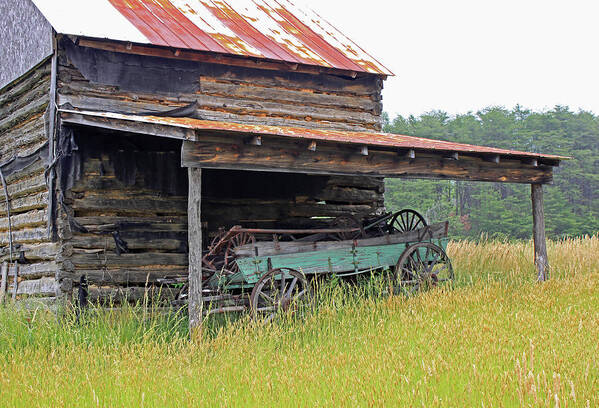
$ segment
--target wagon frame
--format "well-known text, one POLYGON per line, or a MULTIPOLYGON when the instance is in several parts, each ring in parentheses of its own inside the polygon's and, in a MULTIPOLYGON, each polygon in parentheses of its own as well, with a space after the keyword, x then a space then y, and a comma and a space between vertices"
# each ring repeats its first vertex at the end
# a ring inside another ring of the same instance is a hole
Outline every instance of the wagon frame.
POLYGON ((311 293, 310 282, 314 277, 334 275, 341 278, 384 271, 393 272, 388 276, 389 292, 394 294, 402 291, 408 294, 416 292, 425 284, 436 285, 453 280, 453 269, 445 250, 447 244, 448 222, 428 225, 422 216, 413 210, 402 210, 362 222, 351 216, 342 216, 335 219, 330 228, 312 229, 259 229, 237 226, 219 232, 202 256, 203 283, 203 299, 205 314, 245 311, 249 309, 255 314, 272 318, 279 309, 286 310, 311 293), (271 241, 257 239, 269 236, 271 241))

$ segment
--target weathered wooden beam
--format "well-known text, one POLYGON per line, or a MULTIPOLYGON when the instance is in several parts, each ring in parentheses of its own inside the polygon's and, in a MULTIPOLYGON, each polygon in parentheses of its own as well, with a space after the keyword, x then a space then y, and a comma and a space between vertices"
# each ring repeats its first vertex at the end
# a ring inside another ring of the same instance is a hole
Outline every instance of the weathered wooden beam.
POLYGON ((202 240, 201 217, 201 205, 202 173, 201 169, 191 168, 188 170, 189 184, 188 213, 189 271, 189 304, 188 309, 190 329, 192 332, 200 327, 202 320, 203 307, 202 294, 202 240))
POLYGON ((540 166, 535 168, 528 166, 523 166, 519 160, 504 161, 500 166, 486 162, 478 157, 462 157, 460 161, 445 160, 442 153, 429 152, 421 154, 415 159, 399 158, 396 153, 371 149, 368 156, 361 156, 349 147, 320 145, 318 152, 309 152, 295 147, 294 143, 269 141, 268 146, 256 147, 243 145, 243 142, 236 142, 234 138, 223 139, 206 137, 203 142, 187 142, 183 144, 182 161, 183 167, 260 171, 337 175, 362 175, 380 177, 392 177, 460 180, 521 183, 551 183, 553 174, 551 167, 540 166))
MULTIPOLYGON (((329 250, 333 250, 351 248, 354 241, 345 241, 333 242, 329 241, 317 242, 257 242, 253 244, 248 244, 235 249, 236 256, 254 256, 257 248, 258 256, 266 256, 329 250)), ((356 247, 363 247, 394 244, 409 242, 415 242, 423 239, 438 238, 446 237, 448 232, 448 222, 442 222, 402 234, 388 235, 379 237, 355 240, 356 247)))
POLYGON ((546 244, 545 226, 543 200, 543 186, 539 184, 531 184, 531 192, 533 215, 533 229, 534 251, 534 259, 537 272, 537 277, 538 281, 546 281, 549 277, 549 267, 546 244))
POLYGON ((3 303, 5 298, 7 288, 8 280, 8 264, 5 260, 2 264, 0 272, 0 307, 3 303))

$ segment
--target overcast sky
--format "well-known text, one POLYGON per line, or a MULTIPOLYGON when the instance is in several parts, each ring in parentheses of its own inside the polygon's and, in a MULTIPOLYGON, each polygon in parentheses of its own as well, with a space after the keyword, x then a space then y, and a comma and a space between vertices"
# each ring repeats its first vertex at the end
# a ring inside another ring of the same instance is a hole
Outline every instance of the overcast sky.
POLYGON ((499 1, 477 0, 294 0, 309 6, 364 48, 396 74, 385 82, 384 101, 385 110, 392 114, 415 115, 435 109, 441 109, 452 114, 478 110, 489 105, 499 105, 511 108, 517 103, 536 110, 552 108, 555 104, 568 105, 572 110, 584 109, 599 113, 599 0, 503 0, 499 1))

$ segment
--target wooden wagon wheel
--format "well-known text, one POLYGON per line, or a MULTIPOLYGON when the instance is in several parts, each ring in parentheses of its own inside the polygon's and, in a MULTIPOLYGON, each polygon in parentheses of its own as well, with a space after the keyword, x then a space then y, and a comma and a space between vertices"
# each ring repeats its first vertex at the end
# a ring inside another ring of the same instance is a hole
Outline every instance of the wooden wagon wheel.
POLYGON ((282 311, 286 312, 296 310, 309 296, 310 291, 308 281, 302 273, 296 270, 288 268, 279 268, 273 270, 262 276, 252 291, 250 298, 250 306, 255 316, 264 318, 266 322, 270 321, 276 316, 277 312, 282 311))
POLYGON ((400 257, 395 268, 395 282, 400 290, 409 295, 428 287, 437 286, 454 280, 454 274, 451 262, 443 248, 428 242, 421 242, 408 246, 400 257))
POLYGON ((415 211, 410 209, 404 209, 394 214, 390 221, 387 225, 390 234, 407 232, 428 226, 427 225, 426 221, 422 215, 415 211))
POLYGON ((360 229, 360 231, 348 232, 342 232, 331 234, 332 239, 340 241, 351 240, 363 237, 364 233, 362 229, 363 225, 357 218, 351 215, 341 215, 333 220, 331 224, 332 228, 347 229, 360 229))

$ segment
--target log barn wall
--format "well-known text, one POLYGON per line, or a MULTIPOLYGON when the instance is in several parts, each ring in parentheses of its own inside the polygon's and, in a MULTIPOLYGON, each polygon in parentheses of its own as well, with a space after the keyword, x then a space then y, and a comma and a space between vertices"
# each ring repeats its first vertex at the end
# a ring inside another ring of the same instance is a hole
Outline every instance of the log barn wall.
POLYGON ((356 130, 380 130, 382 125, 382 78, 367 73, 354 79, 327 74, 316 75, 238 67, 118 53, 76 46, 67 38, 60 40, 59 67, 59 104, 84 109, 128 113, 139 113, 162 112, 198 103, 191 116, 203 119, 251 124, 296 126, 329 129, 356 130))
MULTIPOLYGON (((119 304, 126 298, 132 301, 142 300, 147 293, 151 300, 160 295, 160 300, 175 300, 179 288, 162 285, 165 280, 186 280, 188 272, 187 221, 187 171, 180 167, 180 141, 145 136, 103 132, 78 127, 75 131, 77 152, 72 163, 76 180, 64 194, 64 204, 58 230, 63 257, 59 265, 59 277, 62 287, 72 287, 72 295, 76 296, 81 275, 88 279, 90 300, 119 304)), ((383 207, 384 184, 381 179, 317 176, 294 174, 208 170, 203 173, 202 223, 207 245, 222 226, 227 228, 237 225, 265 228, 279 227, 298 228, 310 226, 326 226, 335 217, 342 214, 373 214, 383 207)))
MULTIPOLYGON (((181 142, 140 135, 130 135, 81 127, 72 129, 76 148, 68 169, 62 169, 63 198, 57 222, 60 253, 58 260, 58 282, 65 292, 76 297, 81 276, 88 278, 90 300, 119 304, 126 298, 131 301, 141 300, 147 294, 173 301, 180 289, 162 285, 165 279, 186 279, 188 274, 187 221, 187 171, 181 167, 181 142)), ((59 40, 57 97, 59 107, 138 114, 159 113, 192 106, 183 115, 203 119, 256 124, 281 125, 350 130, 380 130, 382 79, 369 74, 353 79, 327 74, 316 75, 263 70, 117 53, 76 46, 67 37, 59 40)), ((220 227, 239 225, 261 228, 323 226, 341 214, 372 214, 383 209, 384 185, 382 179, 223 171, 214 170, 203 173, 202 225, 207 246, 220 227)))
MULTIPOLYGON (((56 267, 57 244, 52 242, 48 228, 48 191, 45 175, 46 163, 43 152, 47 150, 47 113, 51 76, 51 62, 46 60, 0 91, 0 159, 6 180, 10 206, 13 249, 13 260, 19 260, 16 294, 18 299, 30 297, 37 297, 49 303, 54 301, 59 290, 56 284, 56 267), (34 159, 24 166, 9 166, 5 164, 15 157, 23 157, 33 155, 34 159)), ((0 207, 0 262, 10 261, 10 243, 9 224, 4 191, 0 189, 2 197, 0 207)), ((7 297, 11 297, 14 292, 14 269, 8 273, 8 280, 3 288, 7 297)))

